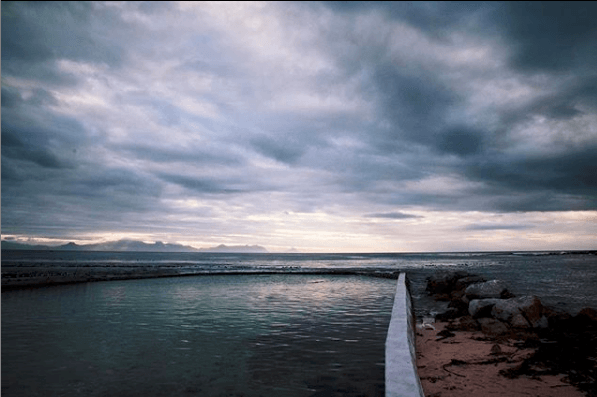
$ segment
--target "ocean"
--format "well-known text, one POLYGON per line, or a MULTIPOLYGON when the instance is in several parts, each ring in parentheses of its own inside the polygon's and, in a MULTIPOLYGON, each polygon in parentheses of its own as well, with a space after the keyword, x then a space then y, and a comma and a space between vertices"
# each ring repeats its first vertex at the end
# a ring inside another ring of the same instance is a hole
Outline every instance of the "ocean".
POLYGON ((425 292, 426 278, 439 270, 463 270, 492 279, 503 279, 515 295, 537 294, 543 303, 574 314, 584 307, 597 307, 597 255, 593 252, 504 252, 482 253, 359 254, 247 254, 38 251, 2 251, 2 286, 25 278, 50 280, 87 279, 94 275, 128 277, 150 274, 169 277, 89 282, 10 290, 2 288, 2 396, 208 395, 213 396, 380 396, 384 394, 384 345, 397 280, 378 276, 403 270, 408 273, 416 316, 423 317, 444 311, 446 303, 432 301, 425 292))

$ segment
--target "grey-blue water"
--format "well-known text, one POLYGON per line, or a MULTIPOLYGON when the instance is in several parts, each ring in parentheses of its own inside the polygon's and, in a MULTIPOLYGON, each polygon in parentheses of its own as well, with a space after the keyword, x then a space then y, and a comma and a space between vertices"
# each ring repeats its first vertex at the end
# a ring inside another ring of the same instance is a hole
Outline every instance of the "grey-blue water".
POLYGON ((573 313, 586 306, 597 307, 597 257, 592 254, 566 253, 559 255, 538 253, 314 255, 186 254, 2 251, 2 276, 16 270, 58 272, 122 272, 159 268, 170 274, 202 274, 191 276, 75 284, 2 292, 2 396, 136 395, 283 396, 384 395, 384 343, 395 290, 395 280, 356 275, 325 275, 326 271, 345 269, 373 273, 390 270, 405 270, 410 277, 416 313, 420 316, 443 309, 424 294, 425 278, 439 269, 459 269, 506 281, 516 295, 535 294, 545 303, 573 313), (300 274, 312 270, 322 271, 316 275, 300 274), (273 270, 282 274, 253 274, 273 270))
POLYGON ((354 276, 234 275, 217 275, 90 283, 10 292, 2 295, 2 395, 19 396, 161 396, 195 395, 210 396, 300 396, 344 394, 351 395, 382 395, 384 388, 384 342, 393 300, 394 280, 354 276))

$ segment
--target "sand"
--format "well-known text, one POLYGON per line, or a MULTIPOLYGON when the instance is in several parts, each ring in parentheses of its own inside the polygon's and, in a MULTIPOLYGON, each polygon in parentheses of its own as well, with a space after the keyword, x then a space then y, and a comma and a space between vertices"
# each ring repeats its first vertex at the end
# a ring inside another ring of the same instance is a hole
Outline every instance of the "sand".
POLYGON ((438 322, 433 324, 435 329, 417 327, 416 338, 417 362, 418 373, 426 396, 446 397, 485 396, 506 396, 581 397, 586 395, 573 386, 563 381, 564 375, 557 375, 529 377, 523 376, 513 379, 500 375, 499 371, 514 367, 519 364, 533 353, 533 349, 518 349, 511 340, 498 343, 488 340, 482 332, 455 331, 453 337, 442 338, 436 334, 443 330, 447 323, 438 322))

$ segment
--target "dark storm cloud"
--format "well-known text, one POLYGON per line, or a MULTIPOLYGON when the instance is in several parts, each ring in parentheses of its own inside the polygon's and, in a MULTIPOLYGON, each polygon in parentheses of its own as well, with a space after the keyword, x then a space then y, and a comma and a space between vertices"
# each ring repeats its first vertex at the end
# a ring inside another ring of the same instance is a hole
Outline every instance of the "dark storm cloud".
POLYGON ((290 139, 281 139, 273 137, 265 137, 257 137, 252 140, 252 143, 259 152, 280 162, 290 164, 294 163, 302 156, 303 152, 302 148, 295 143, 290 139))
MULTIPOLYGON (((424 3, 398 2, 266 3, 262 5, 183 5, 139 3, 16 3, 2 6, 2 227, 28 225, 36 231, 65 223, 83 229, 93 223, 130 225, 131 229, 143 224, 143 214, 150 220, 186 213, 185 200, 228 208, 231 203, 257 213, 301 209, 362 214, 367 218, 416 221, 420 217, 400 209, 503 212, 597 210, 597 137, 594 130, 597 113, 597 6, 593 3, 424 3)), ((528 225, 480 223, 469 224, 466 230, 523 230, 528 225)))
POLYGON ((161 186, 154 180, 150 177, 126 168, 113 168, 105 167, 99 172, 89 170, 81 176, 72 178, 73 184, 69 187, 76 190, 78 195, 85 196, 92 196, 97 198, 116 197, 126 197, 127 207, 129 202, 134 205, 135 197, 141 202, 146 198, 159 196, 161 186))
POLYGON ((16 106, 22 102, 22 98, 18 90, 7 87, 2 86, 1 93, 1 106, 4 108, 11 108, 16 106))
POLYGON ((50 237, 74 238, 90 231, 140 229, 156 213, 162 208, 156 200, 161 192, 161 185, 150 177, 124 168, 80 166, 76 170, 66 169, 42 169, 23 166, 22 163, 2 157, 2 204, 3 212, 2 220, 3 234, 20 233, 25 230, 32 234, 50 237), (5 172, 17 174, 15 179, 11 175, 5 180, 5 172))
POLYGON ((89 142, 84 126, 77 119, 47 111, 46 106, 55 104, 56 102, 52 95, 42 89, 36 89, 30 92, 27 99, 23 99, 20 93, 8 87, 3 87, 2 92, 2 157, 22 162, 30 162, 46 168, 76 168, 76 160, 74 155, 77 149, 89 142))
POLYGON ((421 216, 400 212, 390 212, 388 213, 380 213, 368 214, 364 216, 367 217, 372 218, 393 219, 398 220, 405 219, 422 218, 421 216))
POLYGON ((502 157, 498 154, 488 156, 474 164, 469 164, 466 170, 468 177, 481 181, 489 181, 493 188, 506 192, 511 192, 514 197, 507 205, 499 205, 499 209, 509 211, 515 209, 514 203, 520 200, 520 210, 532 210, 531 203, 539 210, 557 209, 558 195, 576 197, 575 204, 571 206, 569 197, 562 201, 562 205, 566 208, 571 207, 575 209, 593 209, 597 204, 597 165, 595 161, 597 150, 597 146, 590 146, 554 154, 544 154, 539 157, 502 157), (552 195, 548 200, 544 200, 542 195, 552 195), (525 194, 524 200, 515 197, 521 194, 525 194), (536 194, 540 194, 539 199, 532 199, 536 194))
MULTIPOLYGON (((53 131, 33 126, 29 129, 24 130, 9 124, 8 122, 2 122, 2 156, 21 161, 28 161, 47 168, 70 168, 75 167, 71 160, 71 153, 66 153, 61 148, 49 142, 57 136, 53 131)), ((74 121, 70 121, 74 127, 78 124, 74 121)), ((58 122, 54 127, 61 126, 58 122)), ((62 126, 69 123, 67 120, 62 126)))
POLYGON ((68 165, 61 161, 55 154, 50 151, 46 150, 24 148, 21 142, 15 141, 8 135, 3 132, 2 137, 3 141, 6 137, 8 142, 2 146, 2 157, 13 158, 25 161, 29 161, 42 167, 59 169, 68 167, 68 165))
POLYGON ((209 164, 216 166, 239 167, 246 163, 245 159, 238 155, 231 152, 227 147, 200 147, 190 146, 169 148, 165 146, 156 147, 144 142, 140 142, 135 144, 126 144, 114 146, 113 149, 125 156, 149 161, 159 163, 191 163, 194 165, 209 164))
POLYGON ((482 231, 503 230, 523 230, 533 228, 533 225, 517 224, 472 224, 465 227, 464 229, 470 231, 482 231))
POLYGON ((228 186, 239 184, 238 181, 221 181, 211 178, 193 177, 175 174, 164 174, 158 175, 162 180, 179 185, 195 193, 204 194, 228 194, 241 193, 244 189, 232 188, 228 186))
POLYGON ((21 105, 41 106, 46 105, 55 105, 57 102, 55 98, 47 91, 41 88, 37 88, 31 91, 31 96, 27 99, 23 99, 22 95, 16 88, 2 86, 2 107, 8 109, 17 107, 21 105))
POLYGON ((360 13, 373 10, 379 11, 388 17, 406 22, 427 34, 441 36, 456 28, 475 29, 477 34, 482 36, 502 34, 512 49, 510 60, 513 67, 530 72, 538 71, 557 72, 578 68, 586 71, 597 63, 597 49, 594 44, 597 39, 597 27, 594 22, 597 15, 597 4, 593 2, 412 2, 377 2, 323 2, 326 6, 343 13, 360 13))
POLYGON ((463 192, 461 197, 419 194, 405 194, 394 196, 406 203, 422 202, 457 208, 459 204, 483 210, 516 211, 580 209, 596 209, 597 182, 593 176, 597 171, 592 160, 597 158, 596 139, 589 126, 571 125, 560 131, 561 142, 553 141, 559 147, 556 154, 549 151, 530 154, 507 150, 515 143, 511 132, 538 114, 552 120, 569 121, 586 114, 587 110, 594 114, 597 109, 595 98, 597 61, 597 25, 593 22, 597 16, 597 6, 593 3, 514 3, 491 4, 429 4, 325 3, 331 8, 347 14, 376 10, 391 18, 405 21, 431 37, 441 32, 447 34, 458 25, 459 30, 473 33, 470 29, 479 29, 479 20, 488 28, 477 31, 482 38, 494 33, 509 46, 510 53, 508 58, 512 70, 525 72, 523 79, 533 79, 535 73, 560 78, 566 72, 566 83, 559 85, 556 90, 532 100, 518 109, 498 108, 493 110, 501 123, 470 123, 464 118, 455 124, 452 120, 462 111, 467 92, 456 93, 445 84, 445 76, 441 71, 413 70, 375 59, 360 59, 359 64, 368 64, 374 71, 371 81, 379 94, 380 110, 392 124, 371 140, 381 151, 398 153, 415 144, 431 149, 432 157, 420 163, 423 168, 438 174, 458 173, 473 181, 488 184, 485 189, 463 192), (578 134, 593 135, 592 143, 580 149, 566 142, 578 134), (466 194, 475 194, 480 200, 471 203, 466 194), (504 198, 495 198, 496 187, 504 193, 504 198), (447 160, 446 155, 457 155, 461 161, 447 160), (437 19, 443 9, 451 17, 437 19))
MULTIPOLYGON (((454 94, 444 87, 432 76, 411 76, 389 65, 379 65, 373 81, 381 93, 380 101, 385 114, 392 122, 394 129, 387 138, 394 138, 398 144, 403 144, 404 140, 432 146, 449 108, 457 99, 454 94)), ((389 141, 383 141, 384 145, 389 141)))
MULTIPOLYGON (((507 132, 520 124, 529 121, 536 115, 544 116, 552 120, 571 120, 578 116, 582 116, 587 111, 582 109, 586 109, 593 113, 597 112, 597 75, 587 76, 580 74, 569 73, 567 77, 569 81, 563 85, 555 92, 540 96, 523 106, 513 109, 507 109, 500 112, 501 123, 499 127, 500 132, 507 132)), ((568 133, 582 133, 582 131, 564 131, 568 133)))
MULTIPOLYGON (((331 165, 328 163, 329 157, 309 156, 310 152, 326 153, 330 150, 334 150, 334 139, 340 137, 359 137, 366 127, 357 117, 342 112, 326 114, 294 114, 289 111, 285 110, 276 113, 264 115, 266 122, 257 121, 256 125, 258 132, 251 133, 243 142, 246 146, 252 148, 259 154, 290 166, 307 166, 317 169, 321 167, 327 168, 331 165)), ((341 154, 348 156, 353 156, 349 148, 341 154)))
POLYGON ((441 152, 455 154, 461 156, 466 156, 481 152, 483 148, 484 135, 485 134, 477 130, 473 130, 470 126, 456 126, 441 132, 435 146, 441 152))
POLYGON ((64 84, 76 82, 71 76, 58 70, 55 62, 62 59, 79 60, 116 66, 122 63, 122 50, 117 43, 93 34, 93 28, 97 18, 110 18, 109 12, 100 12, 99 16, 92 3, 84 2, 8 2, 2 6, 2 71, 11 75, 38 79, 48 83, 64 84))
POLYGON ((342 1, 332 1, 323 3, 335 11, 357 13, 372 10, 378 10, 388 17, 404 21, 424 31, 434 35, 439 34, 453 26, 466 22, 470 22, 470 17, 476 12, 492 6, 482 2, 397 2, 375 1, 362 2, 342 1))
POLYGON ((508 2, 498 13, 501 17, 500 25, 514 49, 511 58, 512 65, 516 68, 528 72, 564 72, 574 69, 592 73, 597 65, 597 26, 594 21, 597 16, 597 4, 593 2, 508 2))

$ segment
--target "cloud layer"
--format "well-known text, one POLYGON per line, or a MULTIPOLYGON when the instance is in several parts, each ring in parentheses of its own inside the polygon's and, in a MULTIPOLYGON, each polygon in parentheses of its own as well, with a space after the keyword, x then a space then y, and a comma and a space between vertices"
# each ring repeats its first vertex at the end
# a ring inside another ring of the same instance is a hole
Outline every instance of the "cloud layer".
POLYGON ((487 233, 514 232, 528 250, 577 242, 573 248, 594 248, 597 188, 597 5, 590 3, 230 3, 17 3, 2 4, 2 233, 6 236, 66 239, 78 238, 101 239, 124 235, 203 245, 215 243, 253 244, 321 250, 442 250, 436 244, 438 236, 450 242, 445 249, 506 249, 510 240, 493 241, 487 233), (565 226, 574 223, 574 234, 565 226))

